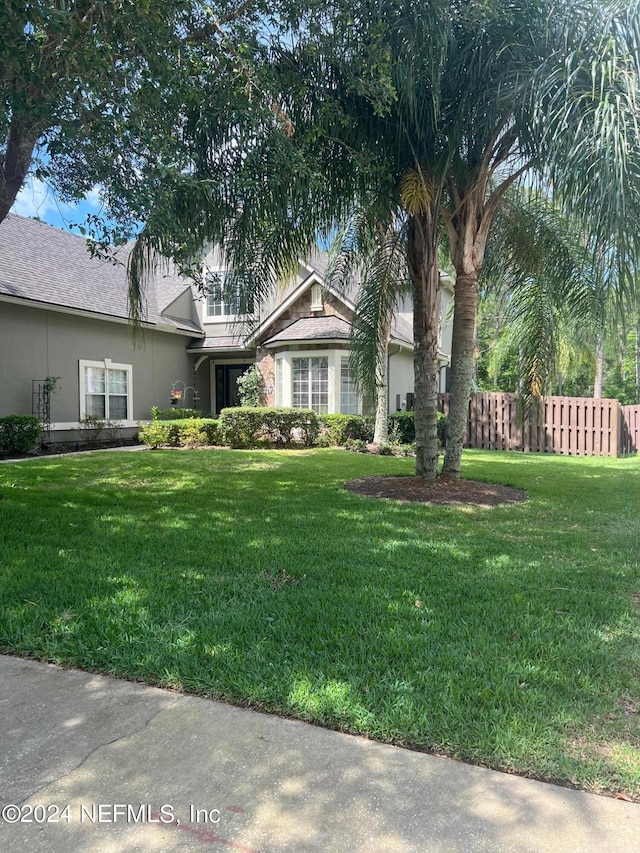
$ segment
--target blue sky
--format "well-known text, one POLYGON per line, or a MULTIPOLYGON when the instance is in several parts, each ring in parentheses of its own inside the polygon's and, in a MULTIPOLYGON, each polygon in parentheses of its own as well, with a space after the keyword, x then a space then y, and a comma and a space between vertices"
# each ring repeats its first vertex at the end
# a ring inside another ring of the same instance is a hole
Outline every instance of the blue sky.
POLYGON ((45 183, 30 176, 17 197, 11 212, 26 217, 37 217, 43 221, 57 227, 78 233, 77 228, 70 228, 72 223, 84 223, 86 216, 91 213, 98 213, 101 208, 99 196, 97 189, 91 191, 84 200, 76 205, 70 205, 60 202, 45 183))

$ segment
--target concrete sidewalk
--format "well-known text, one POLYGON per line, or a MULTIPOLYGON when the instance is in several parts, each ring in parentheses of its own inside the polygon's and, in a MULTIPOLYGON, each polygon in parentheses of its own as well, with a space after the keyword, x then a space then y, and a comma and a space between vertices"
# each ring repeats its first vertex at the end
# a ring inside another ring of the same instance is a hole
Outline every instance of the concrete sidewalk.
POLYGON ((640 848, 640 805, 599 797, 376 743, 292 721, 140 685, 0 655, 0 801, 4 818, 0 823, 0 849, 6 853, 97 851, 105 853, 225 850, 270 853, 381 853, 439 851, 584 851, 629 852, 640 848))

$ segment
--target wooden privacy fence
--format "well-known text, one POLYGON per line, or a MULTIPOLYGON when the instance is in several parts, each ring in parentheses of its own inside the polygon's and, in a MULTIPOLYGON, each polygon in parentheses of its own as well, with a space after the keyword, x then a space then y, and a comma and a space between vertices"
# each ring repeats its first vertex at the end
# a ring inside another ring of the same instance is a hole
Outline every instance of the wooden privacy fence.
MULTIPOLYGON (((640 445, 640 406, 621 406, 617 400, 574 397, 548 397, 532 404, 527 416, 523 421, 522 406, 517 395, 500 393, 476 393, 471 396, 465 446, 471 448, 507 450, 575 455, 593 455, 616 456, 637 452, 640 445)), ((448 414, 449 394, 439 394, 439 409, 448 414)))

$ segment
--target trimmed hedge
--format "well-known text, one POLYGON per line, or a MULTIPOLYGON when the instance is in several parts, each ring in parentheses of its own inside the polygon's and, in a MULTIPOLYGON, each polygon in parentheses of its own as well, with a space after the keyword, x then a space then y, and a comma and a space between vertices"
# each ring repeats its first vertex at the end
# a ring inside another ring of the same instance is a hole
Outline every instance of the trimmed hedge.
POLYGON ((216 445, 221 443, 220 425, 218 420, 209 418, 187 418, 180 420, 154 420, 149 424, 139 426, 139 439, 143 444, 153 447, 167 446, 176 447, 192 447, 216 445))
POLYGON ((164 421, 171 420, 198 419, 202 419, 205 417, 203 412, 196 409, 180 407, 174 407, 163 409, 153 406, 151 409, 151 415, 153 420, 160 420, 164 421))
POLYGON ((324 435, 328 435, 330 444, 344 446, 348 440, 362 441, 369 444, 373 439, 374 427, 374 417, 344 414, 329 414, 318 417, 324 435))
POLYGON ((31 415, 12 415, 0 419, 0 449, 9 453, 28 453, 36 449, 39 445, 42 433, 42 425, 38 417, 31 415))
POLYGON ((317 414, 309 409, 261 407, 234 407, 221 410, 220 425, 223 441, 235 448, 251 447, 261 440, 265 440, 282 445, 290 444, 295 438, 299 438, 307 447, 316 443, 320 428, 317 414))

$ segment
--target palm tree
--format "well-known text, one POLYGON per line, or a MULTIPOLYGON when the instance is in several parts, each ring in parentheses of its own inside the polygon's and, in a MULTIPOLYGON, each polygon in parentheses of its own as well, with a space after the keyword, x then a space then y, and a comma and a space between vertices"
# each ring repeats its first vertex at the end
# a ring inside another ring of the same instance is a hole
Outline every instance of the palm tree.
POLYGON ((585 245, 583 236, 577 223, 563 214, 550 199, 527 191, 510 191, 503 200, 488 241, 480 282, 480 299, 488 301, 497 317, 498 332, 492 360, 492 371, 497 374, 500 363, 510 351, 517 353, 519 388, 527 404, 531 398, 549 391, 557 377, 563 372, 562 365, 568 351, 584 350, 590 338, 595 338, 601 332, 602 302, 601 269, 597 259, 585 245))
POLYGON ((337 234, 330 250, 330 259, 327 274, 329 284, 343 291, 356 277, 360 285, 356 313, 353 319, 351 345, 351 362, 359 387, 376 401, 376 410, 373 442, 379 446, 388 442, 388 352, 394 312, 398 299, 409 293, 411 288, 406 263, 406 230, 403 222, 395 221, 387 228, 370 223, 366 208, 357 209, 337 234))
POLYGON ((612 241, 620 258, 634 258, 639 245, 634 229, 624 227, 637 208, 640 173, 636 96, 640 29, 636 4, 550 0, 483 3, 385 0, 375 6, 356 0, 347 4, 310 4, 293 23, 264 60, 267 110, 249 109, 223 123, 219 116, 195 121, 192 174, 176 176, 169 207, 160 204, 134 257, 132 297, 139 297, 140 271, 149 248, 174 249, 166 234, 178 224, 187 244, 214 240, 222 245, 229 261, 250 271, 253 288, 262 293, 322 236, 325 240, 364 203, 370 223, 386 229, 397 218, 405 223, 406 265, 413 292, 416 444, 416 473, 432 479, 437 475, 437 433, 438 249, 446 238, 456 274, 451 396, 444 472, 458 477, 471 380, 479 277, 493 224, 510 186, 536 179, 553 187, 554 196, 587 223, 595 241, 612 241))

